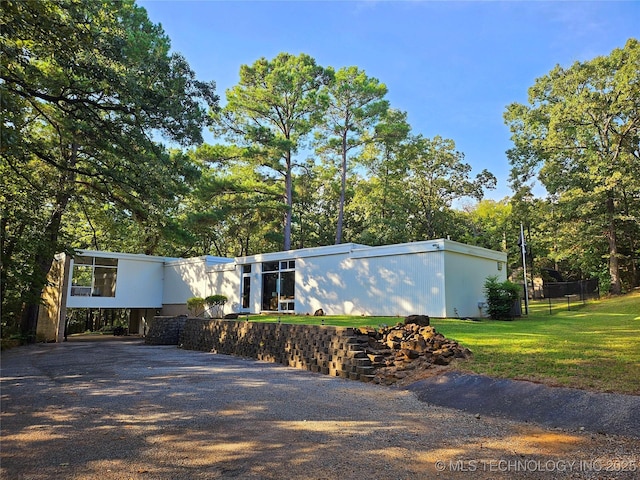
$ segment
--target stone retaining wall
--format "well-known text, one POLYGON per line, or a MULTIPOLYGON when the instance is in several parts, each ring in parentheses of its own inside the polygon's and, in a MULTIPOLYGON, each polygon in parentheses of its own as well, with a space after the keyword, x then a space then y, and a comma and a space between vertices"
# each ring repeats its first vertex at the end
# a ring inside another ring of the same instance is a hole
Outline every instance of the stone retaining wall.
POLYGON ((295 325, 193 318, 188 318, 180 332, 179 344, 186 349, 205 351, 251 358, 278 363, 293 367, 354 380, 368 381, 373 380, 375 368, 366 352, 367 336, 360 335, 357 329, 327 326, 295 325))
POLYGON ((180 334, 186 322, 187 318, 186 316, 171 317, 165 317, 155 316, 152 322, 145 338, 145 343, 152 345, 178 345, 180 334))

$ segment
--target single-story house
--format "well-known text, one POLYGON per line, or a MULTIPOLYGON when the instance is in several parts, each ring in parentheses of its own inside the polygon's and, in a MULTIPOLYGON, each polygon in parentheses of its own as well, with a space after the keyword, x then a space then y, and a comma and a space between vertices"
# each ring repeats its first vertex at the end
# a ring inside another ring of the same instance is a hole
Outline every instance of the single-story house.
POLYGON ((132 313, 130 331, 142 333, 146 322, 156 315, 178 315, 187 313, 187 298, 221 294, 229 298, 224 313, 253 313, 312 314, 320 308, 328 315, 399 316, 422 314, 434 317, 483 317, 484 294, 483 285, 488 276, 497 276, 501 281, 506 279, 506 253, 500 252, 443 239, 374 247, 351 243, 322 247, 308 248, 233 258, 206 256, 182 259, 120 253, 79 250, 75 256, 58 255, 51 286, 45 292, 45 306, 41 310, 39 332, 49 339, 61 340, 67 308, 130 308, 132 313))

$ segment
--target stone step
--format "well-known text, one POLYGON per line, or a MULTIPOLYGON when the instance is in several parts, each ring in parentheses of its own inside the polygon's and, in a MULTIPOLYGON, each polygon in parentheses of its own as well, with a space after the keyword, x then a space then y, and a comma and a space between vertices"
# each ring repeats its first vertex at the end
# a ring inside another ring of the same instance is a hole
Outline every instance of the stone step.
POLYGON ((360 367, 356 367, 356 372, 361 375, 373 375, 375 372, 375 367, 371 366, 358 366, 360 367))

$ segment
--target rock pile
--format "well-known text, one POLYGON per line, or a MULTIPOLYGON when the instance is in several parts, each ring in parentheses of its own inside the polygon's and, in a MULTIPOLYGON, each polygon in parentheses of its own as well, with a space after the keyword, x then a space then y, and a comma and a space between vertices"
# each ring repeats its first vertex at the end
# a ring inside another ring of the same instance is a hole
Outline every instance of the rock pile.
POLYGON ((414 381, 421 377, 427 376, 429 370, 436 370, 448 365, 456 358, 467 358, 471 356, 471 351, 439 333, 430 324, 427 316, 412 316, 406 318, 404 324, 400 323, 392 327, 383 327, 379 329, 365 328, 358 329, 360 343, 370 360, 375 370, 372 381, 379 384, 390 385, 407 380, 414 381))

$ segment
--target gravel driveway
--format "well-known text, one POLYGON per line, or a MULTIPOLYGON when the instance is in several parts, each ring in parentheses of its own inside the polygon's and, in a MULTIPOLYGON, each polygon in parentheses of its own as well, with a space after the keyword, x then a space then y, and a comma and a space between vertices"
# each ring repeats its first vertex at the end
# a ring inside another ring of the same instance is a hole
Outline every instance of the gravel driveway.
POLYGON ((2 352, 1 456, 0 475, 1 479, 232 479, 406 479, 455 478, 476 479, 515 478, 546 479, 569 478, 638 478, 640 467, 640 439, 575 430, 562 430, 435 406, 419 401, 411 391, 349 381, 266 363, 207 353, 180 350, 171 346, 145 346, 139 340, 111 338, 107 341, 42 344, 2 352))

